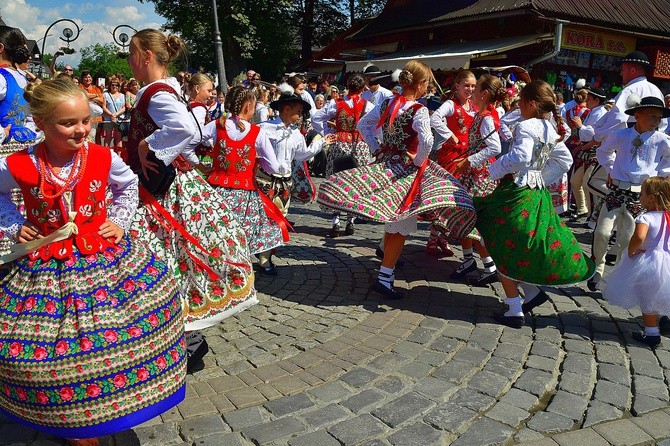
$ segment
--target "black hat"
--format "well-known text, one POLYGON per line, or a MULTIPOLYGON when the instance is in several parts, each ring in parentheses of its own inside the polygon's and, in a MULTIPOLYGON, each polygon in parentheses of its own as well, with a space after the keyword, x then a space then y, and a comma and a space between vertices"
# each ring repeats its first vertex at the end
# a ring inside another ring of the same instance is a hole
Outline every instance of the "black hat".
POLYGON ((285 104, 296 103, 300 103, 303 107, 303 113, 308 112, 311 108, 311 104, 301 98, 299 95, 295 94, 294 89, 287 84, 283 83, 278 87, 281 92, 279 99, 271 102, 270 106, 273 110, 280 111, 281 106, 285 104))
POLYGON ((602 100, 606 100, 606 94, 604 88, 590 87, 588 89, 588 94, 589 94, 602 100))
POLYGON ((640 65, 647 68, 654 68, 654 65, 649 62, 648 56, 644 53, 640 51, 635 51, 630 53, 623 58, 622 63, 631 63, 640 65))
POLYGON ((667 118, 670 117, 670 108, 665 108, 663 100, 662 100, 653 96, 647 96, 640 100, 639 104, 626 110, 625 113, 629 115, 634 115, 635 111, 644 109, 649 108, 657 108, 663 111, 663 118, 667 118))
POLYGON ((366 75, 372 75, 381 74, 381 70, 375 65, 370 65, 365 68, 364 69, 363 74, 366 75))

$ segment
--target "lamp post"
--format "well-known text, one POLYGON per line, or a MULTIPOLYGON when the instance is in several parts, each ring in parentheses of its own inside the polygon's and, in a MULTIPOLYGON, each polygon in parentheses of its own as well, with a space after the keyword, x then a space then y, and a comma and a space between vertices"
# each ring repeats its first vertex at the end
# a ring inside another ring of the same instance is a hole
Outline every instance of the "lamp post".
POLYGON ((75 41, 79 36, 80 32, 84 29, 79 27, 77 23, 70 19, 60 19, 50 24, 46 31, 42 40, 42 46, 41 50, 42 60, 42 64, 39 71, 41 78, 43 73, 43 67, 45 64, 43 59, 44 57, 45 45, 48 34, 52 27, 61 22, 68 22, 72 24, 76 30, 76 35, 72 28, 67 27, 62 30, 62 36, 58 36, 61 40, 67 43, 67 47, 69 48, 71 42, 75 41))
POLYGON ((127 28, 133 31, 133 33, 137 33, 137 30, 131 26, 124 24, 115 27, 111 33, 113 37, 114 42, 122 48, 121 52, 117 53, 118 57, 123 57, 127 56, 126 48, 129 47, 131 37, 125 32, 121 32, 117 34, 117 31, 123 28, 127 28))
POLYGON ((214 21, 214 25, 215 37, 214 41, 217 58, 217 62, 218 76, 220 91, 227 95, 227 82, 225 72, 224 60, 223 55, 222 42, 220 33, 218 20, 217 5, 216 0, 212 0, 214 21))

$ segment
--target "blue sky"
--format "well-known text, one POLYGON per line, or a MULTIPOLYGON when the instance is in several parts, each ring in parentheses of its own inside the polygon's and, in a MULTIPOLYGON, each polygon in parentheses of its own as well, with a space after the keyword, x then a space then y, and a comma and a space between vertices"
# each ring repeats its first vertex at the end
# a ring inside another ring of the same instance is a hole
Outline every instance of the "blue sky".
MULTIPOLYGON (((92 1, 82 0, 0 0, 0 15, 7 25, 20 28, 29 39, 37 40, 41 49, 44 34, 50 24, 62 18, 72 19, 82 30, 77 40, 70 45, 76 50, 97 43, 113 43, 111 31, 120 24, 129 25, 136 29, 151 28, 158 28, 164 24, 165 20, 154 12, 154 3, 141 3, 135 0, 92 1)), ((51 29, 45 43, 45 53, 54 53, 58 47, 65 44, 59 39, 64 28, 73 26, 62 21, 51 29)), ((77 53, 59 58, 62 62, 77 65, 81 56, 77 53)), ((116 33, 125 32, 132 35, 132 29, 119 29, 116 33)))

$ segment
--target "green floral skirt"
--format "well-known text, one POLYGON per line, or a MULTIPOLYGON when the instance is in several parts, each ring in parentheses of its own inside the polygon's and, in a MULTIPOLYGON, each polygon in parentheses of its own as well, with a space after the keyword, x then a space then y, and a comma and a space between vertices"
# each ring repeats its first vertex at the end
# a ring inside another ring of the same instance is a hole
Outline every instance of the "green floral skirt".
POLYGON ((588 279, 593 275, 595 268, 594 263, 584 255, 576 239, 570 230, 555 212, 550 193, 547 189, 531 189, 527 186, 519 187, 511 180, 506 178, 502 180, 493 193, 485 197, 475 197, 474 201, 477 212, 477 221, 476 225, 500 273, 513 280, 537 285, 566 285, 580 282, 588 279))

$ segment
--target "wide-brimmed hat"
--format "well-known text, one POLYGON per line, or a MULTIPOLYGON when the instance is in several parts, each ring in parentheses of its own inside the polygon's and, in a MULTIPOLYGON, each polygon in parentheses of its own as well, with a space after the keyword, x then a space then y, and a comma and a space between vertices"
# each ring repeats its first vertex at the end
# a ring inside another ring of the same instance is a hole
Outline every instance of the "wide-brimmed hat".
POLYGON ((657 108, 663 112, 663 118, 667 118, 670 117, 670 108, 666 108, 662 100, 653 96, 649 96, 641 99, 638 105, 629 108, 624 112, 629 115, 634 115, 635 111, 636 111, 648 108, 657 108))
POLYGON ((294 90, 289 84, 283 83, 278 87, 281 92, 279 99, 271 102, 270 106, 273 110, 280 111, 281 106, 285 104, 300 103, 303 107, 303 113, 308 112, 311 108, 311 104, 301 98, 299 95, 295 94, 294 90))
POLYGON ((606 94, 604 89, 603 88, 593 87, 589 87, 588 90, 588 94, 589 94, 600 99, 605 100, 606 98, 606 94))
POLYGON ((654 65, 649 62, 648 56, 644 53, 640 51, 633 51, 627 55, 623 58, 622 63, 631 63, 640 65, 646 68, 654 68, 654 65))
POLYGON ((368 65, 368 66, 364 68, 363 73, 365 75, 375 75, 380 74, 382 73, 380 69, 375 65, 368 65))

